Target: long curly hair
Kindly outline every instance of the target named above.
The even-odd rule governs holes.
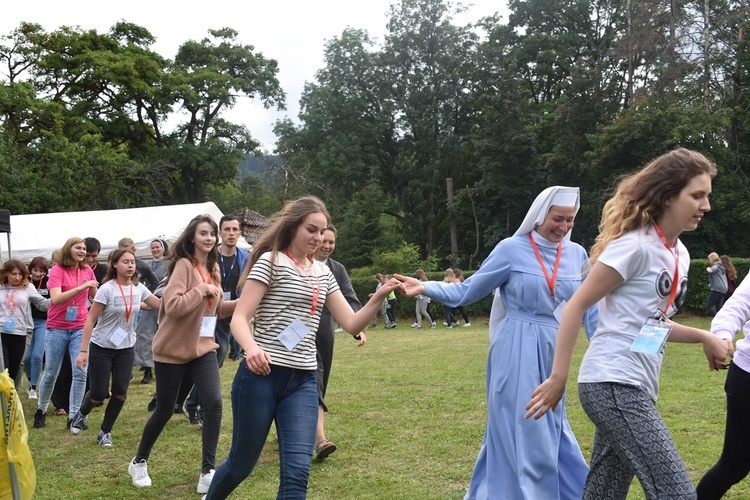
[[[238,285],[238,289],[242,288],[250,271],[259,258],[266,252],[271,252],[271,262],[275,262],[278,252],[285,250],[289,247],[299,226],[304,223],[305,219],[311,214],[320,213],[324,215],[329,226],[331,222],[331,218],[324,204],[319,198],[312,196],[306,196],[287,203],[284,208],[271,217],[272,225],[263,234],[254,246],[251,256],[241,275]]]
[[[678,195],[693,178],[706,173],[713,179],[717,173],[716,166],[701,153],[684,148],[679,148],[660,156],[635,173],[621,179],[614,195],[604,206],[598,235],[590,253],[590,263],[594,263],[610,242],[620,237],[629,231],[643,227],[660,217],[664,211],[667,201]]]

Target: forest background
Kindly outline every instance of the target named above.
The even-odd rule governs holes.
[[[601,209],[617,179],[678,145],[696,149],[715,161],[720,172],[713,185],[712,209],[697,230],[681,238],[698,259],[713,251],[741,257],[748,255],[750,206],[747,195],[750,154],[750,58],[746,36],[750,6],[736,0],[509,0],[507,21],[494,16],[460,26],[453,20],[463,7],[444,0],[397,0],[390,6],[387,35],[378,43],[365,31],[350,27],[326,43],[324,65],[303,91],[299,121],[283,120],[274,125],[278,140],[273,156],[262,157],[250,129],[222,117],[241,97],[255,99],[266,107],[284,108],[286,98],[277,80],[278,62],[236,41],[238,32],[227,26],[209,30],[206,39],[185,41],[172,59],[153,52],[154,36],[143,27],[122,20],[104,34],[84,27],[64,27],[47,33],[40,25],[22,23],[0,40],[0,201],[14,214],[107,209],[213,200],[225,213],[245,206],[268,216],[299,195],[314,194],[324,199],[339,230],[336,257],[350,269],[412,272],[415,265],[433,271],[452,265],[475,270],[498,241],[514,232],[537,193],[553,184],[581,186],[582,202],[572,239],[590,248],[596,235]]]

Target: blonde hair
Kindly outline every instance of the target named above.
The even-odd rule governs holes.
[[[452,283],[457,281],[456,278],[455,272],[452,268],[448,268],[445,272],[443,281],[446,282]]]
[[[711,264],[715,264],[720,263],[720,259],[719,255],[715,252],[711,252],[713,253],[708,254],[707,258]]]
[[[645,226],[660,217],[664,211],[667,201],[678,195],[693,178],[706,173],[713,179],[717,174],[716,166],[701,153],[683,148],[678,148],[655,159],[639,171],[621,179],[614,195],[604,206],[598,236],[591,250],[590,261],[593,265],[609,243],[628,232]]]

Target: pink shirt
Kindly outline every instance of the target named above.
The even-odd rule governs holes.
[[[50,304],[47,320],[47,328],[54,329],[72,330],[83,329],[88,313],[88,288],[78,294],[73,299],[61,304]],[[50,269],[47,289],[60,288],[64,292],[76,288],[87,281],[96,279],[92,269],[88,266],[81,268],[69,268],[56,265]],[[76,319],[72,321],[66,321],[66,314],[70,306],[77,307]]]

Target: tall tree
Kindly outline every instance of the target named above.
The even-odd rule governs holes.
[[[199,42],[189,41],[180,47],[171,69],[171,87],[176,105],[187,114],[186,120],[180,123],[168,141],[166,158],[179,167],[172,183],[176,200],[191,202],[202,200],[206,183],[221,184],[234,178],[243,154],[254,151],[259,146],[245,127],[228,122],[222,118],[222,113],[233,107],[239,97],[258,99],[266,108],[275,106],[283,109],[284,95],[276,75],[278,71],[277,62],[253,51],[254,46],[236,44],[238,32],[228,27],[218,30],[209,30],[210,35]]]

